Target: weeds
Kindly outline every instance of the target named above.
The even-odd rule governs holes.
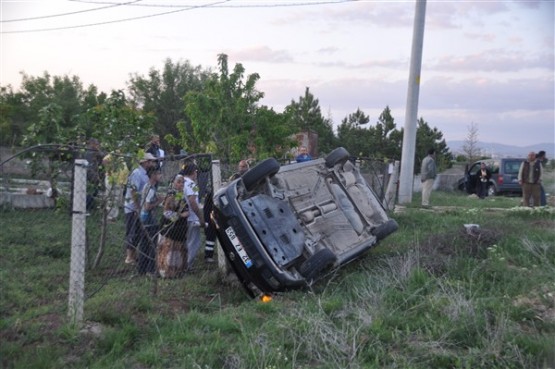
[[[0,291],[0,354],[3,368],[144,368],[177,367],[201,369],[428,368],[555,368],[554,338],[555,333],[555,215],[545,210],[514,210],[517,198],[495,198],[495,205],[500,211],[488,209],[488,202],[434,192],[433,199],[446,204],[456,203],[460,206],[441,213],[423,211],[414,207],[395,217],[401,229],[384,240],[376,249],[338,270],[306,290],[275,294],[270,304],[250,300],[239,287],[223,283],[215,269],[201,268],[181,279],[158,281],[158,296],[150,295],[151,281],[135,276],[120,263],[104,265],[90,274],[88,281],[98,290],[87,299],[85,327],[80,329],[67,323],[67,286],[69,255],[64,238],[68,236],[67,215],[48,213],[48,221],[25,218],[40,213],[0,213],[1,223],[13,231],[1,233],[0,276],[4,285]],[[117,256],[120,250],[119,240],[109,240],[107,254]],[[463,224],[478,224],[479,228],[466,229]]]

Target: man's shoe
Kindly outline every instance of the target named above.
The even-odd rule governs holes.
[[[132,265],[133,265],[137,262],[132,258],[128,257],[125,260],[125,264]]]

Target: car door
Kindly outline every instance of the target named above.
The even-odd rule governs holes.
[[[500,176],[502,176],[502,188],[503,192],[521,192],[521,187],[518,182],[518,174],[521,164],[524,159],[507,159],[503,161]]]
[[[478,177],[478,173],[480,169],[481,162],[475,162],[470,168],[468,172],[468,176],[467,191],[469,194],[476,193],[477,189]]]

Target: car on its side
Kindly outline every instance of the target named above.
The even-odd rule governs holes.
[[[395,220],[389,218],[383,206],[373,191],[367,184],[355,163],[349,159],[351,155],[341,146],[324,158],[281,166],[274,158],[264,160],[237,179],[218,190],[214,196],[214,210],[212,216],[217,229],[218,237],[227,259],[244,287],[252,297],[305,287],[323,276],[327,271],[353,260],[369,250],[380,240],[396,231],[398,226]]]
[[[474,162],[466,171],[465,176],[459,179],[458,184],[459,190],[464,191],[470,194],[474,194],[478,192],[478,174],[482,162],[486,163],[486,167],[491,171],[491,177],[488,183],[488,196],[492,196],[500,194],[522,194],[522,189],[518,182],[518,174],[521,163],[526,159],[522,158],[502,158],[500,159],[485,159]]]

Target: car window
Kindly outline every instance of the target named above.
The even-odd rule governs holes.
[[[520,161],[506,161],[504,164],[504,173],[507,174],[518,174],[521,163]]]
[[[499,161],[495,161],[490,163],[489,167],[491,171],[492,174],[496,174],[499,173],[499,169],[500,165]]]
[[[480,163],[477,163],[473,164],[469,171],[470,174],[472,175],[476,175],[480,168]]]

